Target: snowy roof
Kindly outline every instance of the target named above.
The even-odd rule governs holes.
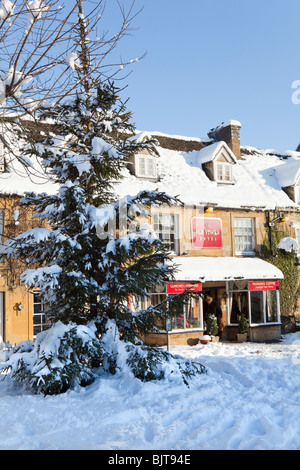
[[[258,258],[215,257],[175,257],[172,262],[178,266],[178,271],[175,276],[176,281],[200,281],[204,282],[213,281],[223,281],[243,279],[252,280],[260,280],[283,279],[283,274],[278,268]]]
[[[26,159],[26,164],[30,163],[26,169],[21,162],[14,158],[8,163],[8,171],[0,174],[0,194],[3,194],[23,196],[25,192],[45,193],[52,194],[56,193],[58,186],[51,182],[44,172],[44,171],[37,159],[32,157],[29,163],[29,159]]]
[[[123,171],[124,178],[116,187],[117,195],[121,197],[129,194],[133,195],[144,189],[164,191],[171,196],[179,196],[182,202],[188,205],[203,205],[212,204],[221,208],[225,208],[273,210],[277,208],[298,210],[299,208],[282,189],[289,181],[288,176],[295,173],[290,170],[295,166],[300,168],[300,153],[292,151],[280,152],[273,150],[260,150],[253,147],[241,147],[241,157],[232,168],[234,184],[219,184],[209,179],[202,166],[204,162],[212,158],[223,145],[229,153],[233,155],[226,143],[222,142],[214,142],[210,139],[204,139],[165,134],[157,132],[141,132],[135,137],[139,140],[149,136],[159,140],[156,149],[159,156],[157,160],[159,180],[155,181],[138,178],[127,169]],[[0,173],[0,193],[23,195],[26,191],[55,193],[58,187],[46,178],[38,161],[32,157],[28,171],[24,170],[22,164],[13,158],[9,165],[9,173]]]
[[[159,181],[155,182],[144,179],[139,179],[128,170],[123,171],[125,178],[117,187],[117,192],[121,197],[131,194],[135,194],[143,189],[164,191],[171,196],[178,196],[185,205],[203,205],[212,204],[220,208],[264,210],[273,210],[277,208],[299,210],[299,206],[283,191],[282,186],[278,180],[276,170],[278,166],[285,165],[290,159],[300,157],[300,153],[293,152],[290,158],[287,151],[283,154],[277,153],[271,153],[251,147],[241,147],[241,157],[232,168],[234,184],[218,184],[210,179],[205,172],[199,159],[211,147],[214,151],[222,144],[218,142],[205,148],[187,152],[179,150],[167,148],[160,145],[156,148],[160,158],[157,159]]]
[[[219,141],[221,142],[216,142],[212,144],[208,145],[199,151],[198,158],[198,162],[201,164],[207,163],[213,160],[217,155],[219,151],[223,148],[225,148],[227,152],[235,163],[237,161],[236,157],[233,153],[232,151],[224,141]]]
[[[276,176],[279,183],[281,187],[288,187],[293,185],[297,182],[300,172],[300,158],[291,158],[278,165],[275,169]]]

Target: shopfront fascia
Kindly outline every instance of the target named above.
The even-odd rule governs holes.
[[[184,304],[181,311],[172,318],[170,331],[166,334],[172,335],[171,344],[196,344],[200,335],[205,329],[204,314],[205,296],[209,295],[220,304],[222,312],[222,321],[225,327],[223,336],[223,340],[235,340],[240,317],[243,312],[247,319],[249,327],[249,338],[253,341],[259,341],[279,339],[281,334],[279,286],[280,279],[284,279],[281,271],[272,265],[259,259],[191,257],[189,258],[177,257],[174,261],[179,267],[177,278],[165,288],[162,292],[151,294],[148,302],[155,304],[164,299],[169,295],[179,294],[188,289],[194,293],[190,301]],[[165,331],[161,331],[161,336],[167,333]],[[159,344],[157,335],[155,343]]]

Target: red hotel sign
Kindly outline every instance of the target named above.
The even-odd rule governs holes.
[[[252,291],[261,291],[278,290],[279,288],[279,281],[250,281],[249,284],[249,290]]]
[[[218,218],[195,217],[191,219],[192,241],[193,247],[198,249],[205,248],[222,248],[223,244],[222,239],[222,220]]]
[[[201,292],[202,290],[202,283],[193,283],[177,282],[175,283],[169,283],[167,287],[167,290],[168,294],[180,294],[184,293],[187,289],[194,292]]]

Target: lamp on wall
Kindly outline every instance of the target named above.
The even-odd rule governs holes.
[[[214,208],[218,205],[215,203],[211,203],[206,201],[206,202],[203,201],[199,203],[200,205],[200,213],[209,213],[214,211]]]
[[[269,221],[269,226],[271,227],[275,225],[277,223],[282,223],[286,221],[287,219],[286,214],[284,213],[279,213],[279,215],[275,218],[273,220]]]
[[[282,223],[286,221],[287,219],[287,215],[283,212],[279,212],[277,216],[272,220],[270,220],[270,212],[269,210],[268,221],[268,225],[270,229],[269,232],[269,238],[271,253],[273,257],[274,255],[273,244],[273,240],[272,227],[274,227],[276,223]]]

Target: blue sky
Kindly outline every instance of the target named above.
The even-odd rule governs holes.
[[[242,144],[263,148],[274,148],[280,150],[295,149],[300,142],[300,105],[292,104],[292,83],[300,78],[300,36],[299,31],[300,5],[299,0],[212,0],[136,0],[136,10],[143,6],[143,10],[132,23],[137,29],[132,36],[124,39],[121,48],[123,59],[137,57],[147,52],[146,58],[134,65],[131,75],[126,78],[127,87],[123,94],[130,97],[128,108],[134,112],[134,119],[137,129],[206,138],[208,130],[231,118],[242,123],[241,136]],[[124,0],[124,4],[130,5],[130,0]]]

